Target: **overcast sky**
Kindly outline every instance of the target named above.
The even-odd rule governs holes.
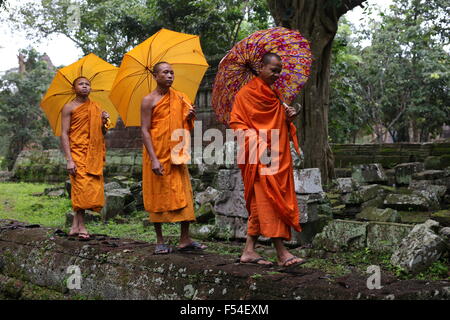
[[[82,57],[82,51],[75,46],[73,42],[63,35],[55,35],[51,38],[42,40],[39,42],[35,42],[26,38],[24,32],[14,30],[7,24],[0,25],[0,74],[6,70],[17,67],[18,63],[17,56],[19,49],[31,46],[35,48],[42,53],[47,53],[55,66],[66,65],[70,64]],[[360,25],[362,17],[363,19],[362,8],[358,7],[345,15],[353,24]],[[369,4],[378,4],[382,9],[386,9],[393,0],[368,0]],[[25,2],[22,0],[8,0],[9,6],[13,8],[20,2]],[[25,0],[28,1],[41,1],[39,0]]]

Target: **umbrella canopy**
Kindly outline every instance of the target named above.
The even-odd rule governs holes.
[[[214,82],[212,97],[212,106],[216,114],[218,121],[228,125],[230,114],[235,96],[241,88],[253,78],[262,67],[262,58],[266,53],[270,52],[278,54],[282,58],[283,69],[280,77],[272,86],[272,88],[283,102],[290,104],[309,78],[310,70],[312,62],[312,57],[309,43],[298,31],[280,27],[268,29],[256,32],[236,44],[221,61]]]
[[[73,100],[76,96],[72,89],[72,84],[75,79],[82,76],[87,78],[91,83],[91,92],[88,98],[98,103],[102,108],[110,114],[111,120],[111,126],[115,126],[118,116],[116,109],[108,97],[111,87],[118,70],[118,68],[108,63],[92,53],[91,53],[74,63],[58,70],[50,86],[40,104],[45,113],[50,124],[56,136],[60,136],[61,132],[61,111],[65,104]]]
[[[181,33],[165,29],[162,29],[124,55],[115,81],[109,97],[116,107],[126,126],[140,126],[140,108],[143,97],[156,88],[156,82],[153,77],[152,73],[153,67],[156,63],[163,61],[171,64],[175,74],[172,86],[175,90],[181,91],[187,95],[191,101],[195,101],[195,97],[201,81],[206,71],[209,66],[202,52],[198,36]]]

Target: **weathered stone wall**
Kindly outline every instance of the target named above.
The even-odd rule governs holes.
[[[450,142],[444,143],[402,143],[380,144],[333,144],[331,145],[335,159],[335,168],[342,168],[350,167],[353,165],[375,163],[381,163],[384,168],[392,168],[400,163],[417,162],[425,162],[426,169],[442,169],[450,165]]]
[[[17,159],[12,172],[12,179],[27,182],[63,182],[68,179],[66,167],[66,162],[62,152],[56,148],[51,150],[28,150],[22,151]],[[107,150],[105,167],[104,171],[105,177],[110,177],[119,175],[133,178],[139,180],[142,178],[142,148],[137,149],[111,149]]]
[[[338,177],[351,173],[351,171],[340,173],[339,168],[349,168],[355,165],[361,164],[380,163],[383,168],[393,168],[401,163],[418,162],[423,162],[424,168],[428,170],[441,170],[450,166],[450,143],[401,144],[363,145],[337,144],[332,145],[335,158],[335,164]],[[107,152],[105,168],[105,176],[123,175],[137,179],[141,179],[142,169],[142,143],[138,127],[124,128],[122,122],[118,126],[127,130],[110,131],[107,135]],[[21,181],[40,182],[63,182],[67,177],[64,158],[62,154],[58,149],[52,150],[25,150],[19,155],[13,170],[13,178]],[[212,124],[215,120],[208,117],[208,112],[200,112],[197,117],[204,122],[211,121]],[[203,131],[210,127],[209,124],[202,124]],[[387,171],[387,175],[395,173]],[[211,142],[203,142],[207,145]]]

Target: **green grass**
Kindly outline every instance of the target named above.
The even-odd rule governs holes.
[[[42,193],[45,188],[53,187],[56,185],[44,184],[20,183],[0,183],[0,219],[13,219],[34,224],[39,224],[50,227],[63,228],[65,221],[65,213],[71,210],[71,204],[69,199],[65,198],[55,198],[44,196],[33,196],[33,194]]]

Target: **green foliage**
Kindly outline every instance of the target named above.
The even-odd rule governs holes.
[[[104,1],[94,0],[81,1],[76,6],[67,0],[42,0],[42,1],[21,6],[18,11],[11,14],[11,18],[16,25],[26,29],[32,38],[38,38],[47,37],[55,33],[64,34],[87,54],[93,52],[109,62],[118,65],[125,53],[163,27],[171,30],[199,35],[204,53],[209,56],[222,55],[236,42],[257,29],[267,28],[269,24],[269,14],[265,0],[190,0],[186,1],[172,0],[132,0],[128,1],[116,0],[108,0]]]
[[[45,61],[42,60],[41,55],[34,49],[20,50],[20,54],[24,56],[25,72],[7,72],[0,80],[0,140],[5,143],[0,150],[5,158],[1,163],[9,169],[11,169],[18,155],[23,148],[33,142],[43,148],[57,147],[57,143],[48,125],[46,118],[39,105],[41,99],[48,87],[54,74],[54,70],[50,69]]]
[[[345,20],[340,22],[339,31],[333,46],[334,62],[332,67],[330,113],[330,134],[334,142],[355,142],[356,135],[368,133],[373,130],[379,142],[387,132],[393,137],[394,142],[401,141],[425,142],[438,135],[450,117],[450,111],[448,90],[450,63],[448,48],[449,40],[448,6],[444,0],[421,1],[413,0],[395,0],[389,11],[385,13],[378,12],[380,21],[370,20],[367,25],[356,32],[350,32],[351,27]],[[358,39],[371,39],[371,44],[364,48],[358,45]],[[375,9],[369,6],[367,12]]]

